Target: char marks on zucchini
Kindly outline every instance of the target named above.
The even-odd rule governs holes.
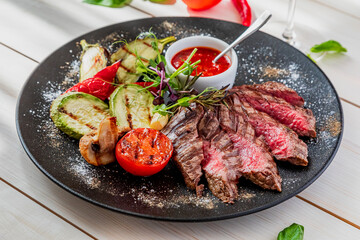
[[[176,40],[175,37],[168,37],[166,38],[157,40],[158,50],[153,48],[152,44],[157,41],[153,38],[137,39],[129,43],[122,46],[121,48],[111,55],[111,62],[113,63],[121,59],[121,65],[117,72],[117,78],[119,83],[133,83],[137,81],[140,75],[136,71],[136,62],[138,61],[137,56],[140,58],[145,66],[149,66],[150,60],[154,60],[157,56],[158,52],[162,52],[166,44]]]
[[[98,129],[101,121],[105,118],[110,116],[109,111],[108,105],[101,100],[89,94],[78,92],[70,92],[59,96],[58,98],[54,100],[51,106],[50,112],[50,116],[57,127],[65,133],[74,138],[79,139],[84,135],[94,130]]]

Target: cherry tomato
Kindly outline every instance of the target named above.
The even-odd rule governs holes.
[[[221,0],[183,0],[183,1],[190,9],[197,10],[203,10],[208,9],[218,4]]]
[[[156,130],[148,128],[137,128],[127,133],[117,144],[115,154],[118,162],[123,169],[132,174],[138,176],[149,176],[159,172],[166,166],[173,152],[173,147],[170,139],[162,133]]]

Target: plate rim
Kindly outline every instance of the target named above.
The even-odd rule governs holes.
[[[50,58],[53,54],[78,38],[92,33],[101,30],[109,28],[110,29],[118,25],[151,19],[166,20],[196,19],[211,20],[240,25],[246,28],[246,27],[238,23],[219,19],[199,17],[182,17],[166,16],[164,17],[157,17],[143,18],[111,24],[92,30],[73,38],[53,51],[37,65],[35,69],[31,73],[23,85],[17,99],[15,115],[16,129],[20,142],[26,153],[30,159],[40,171],[52,181],[62,188],[74,195],[90,203],[115,212],[146,219],[175,222],[206,222],[222,220],[244,216],[265,210],[278,205],[283,202],[288,200],[306,189],[319,178],[332,162],[341,144],[344,130],[344,115],[341,100],[333,84],[328,77],[318,65],[309,59],[308,59],[326,79],[334,92],[337,101],[339,105],[339,110],[341,126],[341,130],[336,141],[336,145],[331,154],[331,155],[325,165],[305,184],[289,195],[274,201],[255,208],[235,213],[209,217],[204,217],[199,219],[177,218],[159,216],[135,212],[117,208],[94,200],[75,191],[58,180],[48,172],[39,164],[26,145],[23,136],[22,137],[19,121],[20,102],[27,86],[35,72],[40,68],[42,64]],[[261,33],[266,35],[276,41],[281,41],[281,40],[267,33],[260,31]],[[299,53],[307,58],[306,55],[296,48],[288,45]]]

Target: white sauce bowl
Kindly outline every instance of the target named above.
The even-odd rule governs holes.
[[[184,38],[173,43],[168,49],[165,54],[165,58],[167,63],[167,70],[171,73],[177,71],[171,63],[172,58],[179,52],[185,49],[195,47],[208,47],[216,49],[222,51],[229,46],[226,42],[216,38],[205,36],[194,36],[190,37]],[[232,48],[231,51],[226,54],[231,61],[230,67],[225,71],[219,74],[212,76],[205,77],[201,77],[197,80],[193,86],[196,90],[200,92],[209,87],[214,87],[220,89],[225,86],[229,85],[228,88],[232,87],[234,83],[238,65],[238,58],[235,51]],[[186,80],[187,76],[180,74],[179,77],[180,80]]]

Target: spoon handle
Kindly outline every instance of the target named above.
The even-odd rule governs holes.
[[[255,32],[259,29],[269,20],[272,15],[271,15],[270,11],[266,10],[267,11],[264,11],[254,23],[249,27],[231,44],[216,57],[213,62],[215,63],[217,61],[224,55],[232,48],[244,40]]]

